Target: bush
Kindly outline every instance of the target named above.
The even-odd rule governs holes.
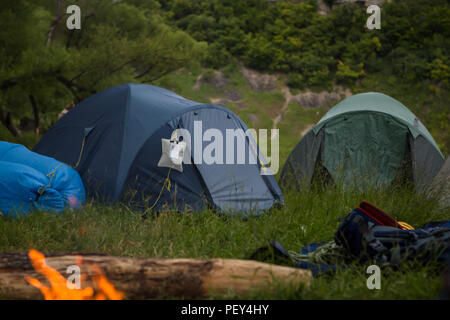
[[[338,64],[338,69],[336,73],[337,80],[344,83],[350,83],[356,80],[362,76],[363,74],[364,76],[363,64],[361,64],[357,65],[357,70],[353,70],[350,66],[345,64],[341,61],[339,61]]]
[[[304,87],[304,80],[301,74],[297,73],[290,73],[287,75],[286,82],[286,83],[290,88],[301,89]]]
[[[203,61],[203,64],[207,67],[218,69],[223,66],[227,65],[230,61],[231,57],[231,54],[223,47],[220,44],[216,43],[212,43],[214,44],[209,45],[207,51],[207,53]]]

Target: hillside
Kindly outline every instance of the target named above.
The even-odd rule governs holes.
[[[280,129],[280,161],[282,165],[292,149],[302,136],[333,106],[338,102],[353,94],[372,91],[382,92],[391,96],[400,101],[413,111],[426,125],[444,153],[448,155],[450,144],[448,126],[450,114],[447,110],[440,115],[434,115],[433,110],[445,109],[448,102],[448,94],[436,96],[429,93],[427,88],[416,86],[416,90],[406,87],[394,87],[391,82],[385,83],[381,74],[365,79],[357,86],[352,87],[340,85],[335,85],[331,90],[312,88],[306,88],[302,90],[290,88],[286,85],[286,75],[277,73],[262,73],[248,68],[235,61],[229,65],[219,70],[205,69],[198,65],[193,65],[182,69],[155,82],[155,84],[174,91],[190,99],[202,102],[225,106],[240,116],[250,128],[264,128],[269,129],[276,128]]]
[[[246,0],[236,5],[222,1],[196,1],[174,0],[165,2],[162,8],[166,10],[169,22],[187,32],[197,40],[208,42],[208,50],[202,64],[217,71],[221,69],[233,79],[228,86],[212,89],[200,86],[200,91],[205,88],[205,95],[197,93],[191,97],[201,97],[209,101],[225,102],[226,92],[244,84],[243,91],[251,89],[244,99],[251,106],[263,101],[260,108],[247,110],[228,100],[228,105],[253,126],[272,128],[276,116],[285,115],[277,118],[283,139],[297,138],[331,106],[341,99],[351,94],[370,91],[382,92],[399,100],[414,112],[428,128],[445,154],[450,152],[450,110],[449,106],[450,50],[450,8],[447,1],[434,0],[430,1],[280,1],[270,2]],[[382,22],[380,30],[369,30],[364,26],[368,16],[365,11],[368,4],[379,4],[382,9]],[[255,69],[261,73],[250,72],[253,79],[260,77],[261,83],[270,79],[271,84],[263,88],[255,88],[249,80],[249,69]],[[190,92],[179,82],[177,86],[169,80],[161,80],[166,84],[190,97]],[[251,100],[251,96],[262,91],[271,98]],[[203,73],[212,74],[212,70],[195,71],[191,72],[195,78]],[[271,104],[269,111],[264,102]]]

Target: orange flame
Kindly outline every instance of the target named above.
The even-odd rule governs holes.
[[[46,264],[44,254],[32,249],[28,252],[33,266],[36,270],[38,272],[47,278],[50,283],[50,287],[44,285],[37,279],[25,276],[25,280],[30,284],[40,290],[44,296],[45,300],[119,300],[123,299],[124,295],[122,292],[116,290],[112,284],[107,279],[99,267],[95,265],[91,266],[93,273],[93,282],[96,289],[89,287],[81,289],[67,287],[67,280],[56,270]],[[81,266],[81,256],[77,260],[77,264]]]

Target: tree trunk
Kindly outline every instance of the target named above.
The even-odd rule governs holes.
[[[30,94],[29,97],[31,105],[33,110],[34,122],[34,129],[35,135],[39,136],[40,124],[40,119],[39,110],[35,99],[33,95]]]
[[[224,259],[210,259],[206,260],[186,259],[129,258],[92,254],[83,254],[82,258],[81,273],[87,275],[86,280],[82,287],[91,286],[92,268],[85,267],[93,264],[97,265],[116,289],[125,293],[125,299],[171,298],[207,298],[213,293],[223,294],[230,292],[234,292],[241,296],[258,289],[270,290],[276,284],[281,283],[298,288],[302,285],[308,285],[311,278],[311,271],[274,265],[248,260]],[[27,283],[23,278],[27,276],[39,279],[46,286],[49,282],[34,270],[27,253],[18,253],[2,252],[0,256],[0,295],[7,298],[20,299],[42,299],[42,295],[39,290]],[[67,267],[76,263],[77,254],[46,254],[46,264],[58,270],[65,278],[69,277],[66,273]]]
[[[48,34],[46,45],[48,49],[51,45],[55,36],[56,30],[57,27],[59,23],[64,16],[65,13],[63,9],[64,0],[58,0],[57,5],[55,16],[51,24]]]
[[[0,122],[11,132],[14,137],[21,137],[22,133],[21,132],[12,121],[11,113],[7,111],[3,110],[0,106]]]

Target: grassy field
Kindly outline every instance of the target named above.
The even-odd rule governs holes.
[[[363,193],[330,189],[322,192],[285,193],[285,206],[280,209],[273,209],[262,216],[250,218],[245,221],[239,218],[224,217],[208,211],[190,215],[174,212],[166,212],[144,219],[140,214],[121,207],[103,207],[89,202],[80,212],[68,212],[62,216],[43,212],[17,220],[0,219],[0,251],[25,251],[32,248],[45,252],[67,252],[104,253],[118,256],[172,258],[190,257],[195,258],[231,258],[248,259],[257,248],[267,245],[274,238],[289,250],[299,251],[302,246],[309,243],[332,240],[339,223],[338,219],[346,215],[364,199],[372,202],[385,210],[401,221],[406,221],[416,228],[429,221],[450,219],[450,210],[438,210],[435,200],[427,200],[409,191],[402,189],[380,190]],[[404,266],[398,271],[382,270],[381,290],[369,290],[366,286],[367,275],[365,271],[368,265],[350,265],[334,274],[315,278],[309,288],[294,290],[288,286],[277,285],[273,292],[255,291],[250,296],[242,297],[230,295],[213,297],[218,298],[286,299],[437,299],[442,283],[442,276],[433,267]]]

